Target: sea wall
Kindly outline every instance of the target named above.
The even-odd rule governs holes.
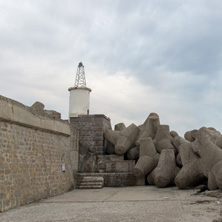
[[[78,136],[79,132],[76,126],[72,126],[66,121],[60,119],[55,111],[48,111],[41,110],[41,112],[35,107],[28,107],[16,101],[0,96],[0,212],[45,198],[60,194],[73,189],[74,185],[74,174],[78,169]]]

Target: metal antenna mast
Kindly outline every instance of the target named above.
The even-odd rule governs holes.
[[[75,87],[79,88],[80,87],[86,87],[86,82],[85,75],[84,66],[82,62],[80,62],[77,68],[77,70],[75,82]]]

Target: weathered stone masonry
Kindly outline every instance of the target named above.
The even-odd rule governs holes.
[[[102,188],[103,186],[120,187],[125,186],[144,185],[145,179],[137,179],[133,174],[133,168],[135,164],[135,160],[129,160],[125,161],[123,155],[119,156],[115,155],[111,155],[110,151],[114,149],[113,145],[109,143],[104,137],[104,133],[108,130],[111,130],[111,126],[110,119],[103,115],[95,114],[97,115],[79,115],[78,117],[74,117],[70,118],[70,123],[73,125],[77,125],[79,129],[79,140],[80,144],[79,149],[79,170],[76,176],[76,183],[77,187],[82,189],[95,188]],[[102,178],[105,183],[100,183]]]
[[[79,130],[79,161],[78,172],[93,172],[98,171],[99,166],[98,165],[102,157],[103,160],[104,158],[103,154],[106,154],[106,142],[107,142],[104,137],[104,133],[107,129],[111,129],[110,119],[105,116],[105,115],[100,114],[97,114],[93,115],[80,115],[77,117],[71,117],[70,120],[70,124],[73,125],[77,126]]]
[[[84,146],[86,146],[90,148],[93,153],[102,155],[106,153],[106,146],[105,142],[104,133],[107,129],[111,129],[111,126],[110,119],[104,115],[100,114],[97,114],[93,115],[80,115],[77,117],[72,117],[70,118],[70,122],[72,125],[76,125],[79,129],[79,135],[80,149]]]
[[[36,114],[35,110],[25,106],[15,101],[0,96],[0,212],[18,206],[22,205],[48,197],[60,194],[73,188],[74,184],[74,173],[78,168],[78,131],[75,126],[71,126],[65,121],[53,118],[50,119],[48,113],[46,116]],[[65,172],[62,171],[61,164],[65,164]]]

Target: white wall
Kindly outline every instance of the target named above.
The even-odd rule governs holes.
[[[69,88],[70,93],[69,106],[69,117],[76,117],[79,115],[87,115],[88,113],[89,107],[90,95],[91,89],[84,87],[86,88],[79,88],[71,87],[73,88]]]

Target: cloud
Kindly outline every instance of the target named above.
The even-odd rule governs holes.
[[[221,62],[222,52],[222,31],[219,27],[222,21],[222,2],[202,0],[193,1],[189,0],[184,2],[173,0],[168,1],[152,0],[148,1],[140,0],[136,2],[131,0],[94,1],[84,0],[45,1],[41,0],[6,1],[0,0],[1,13],[0,18],[0,94],[15,99],[28,105],[32,105],[36,100],[43,102],[47,109],[54,109],[62,113],[63,118],[68,118],[68,88],[74,85],[77,66],[80,61],[84,63],[86,71],[87,85],[92,88],[91,99],[91,113],[103,113],[111,118],[113,124],[120,122],[141,124],[151,112],[157,112],[163,124],[169,124],[171,128],[183,134],[187,130],[204,126],[213,126],[221,130],[220,99],[222,92],[220,84],[222,68]]]
[[[148,84],[144,85],[133,76],[122,73],[116,73],[112,75],[105,73],[91,73],[88,77],[88,84],[94,86],[91,96],[91,111],[94,113],[104,113],[115,121],[112,121],[113,125],[122,122],[128,125],[133,122],[138,125],[142,124],[151,112],[155,112],[159,114],[161,122],[161,124],[166,124],[170,125],[172,130],[178,131],[181,135],[188,130],[191,130],[190,126],[201,127],[200,120],[204,123],[203,119],[206,115],[206,111],[202,111],[199,114],[196,109],[202,108],[203,101],[206,95],[199,95],[199,100],[195,100],[198,98],[193,92],[193,96],[189,91],[189,88],[177,93],[180,87],[189,82],[192,77],[193,84],[205,81],[204,77],[196,76],[194,80],[191,74],[185,73],[178,76],[168,73],[168,78],[172,78],[171,82],[166,80],[167,87],[163,87],[161,91],[156,87]],[[191,90],[194,86],[190,86]]]

